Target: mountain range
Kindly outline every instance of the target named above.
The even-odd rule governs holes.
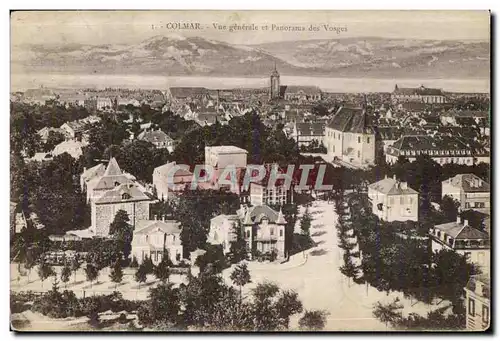
[[[53,45],[25,44],[11,47],[11,65],[13,73],[44,73],[53,72],[75,74],[142,74],[172,76],[224,76],[259,77],[269,75],[275,64],[282,76],[309,76],[369,78],[489,78],[490,70],[490,42],[477,41],[394,39],[373,37],[290,41],[276,42],[257,45],[239,45],[197,37],[185,37],[177,35],[154,36],[137,44],[113,44],[99,45],[67,44]]]

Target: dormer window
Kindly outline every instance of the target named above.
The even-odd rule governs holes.
[[[115,181],[114,184],[115,187],[119,186],[121,184],[119,182]]]
[[[131,198],[130,194],[126,193],[123,193],[122,196],[122,200],[127,200]]]

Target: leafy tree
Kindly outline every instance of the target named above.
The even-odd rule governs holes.
[[[349,282],[350,277],[351,278],[356,279],[357,276],[359,272],[359,267],[355,266],[353,262],[350,254],[346,252],[344,255],[344,265],[342,265],[339,269],[341,273],[347,277]]]
[[[374,306],[372,315],[388,326],[389,323],[394,325],[402,318],[402,314],[400,311],[403,307],[403,305],[399,303],[399,299],[397,298],[392,302],[384,305],[378,301]]]
[[[285,290],[287,291],[282,291],[276,303],[277,312],[282,325],[285,329],[289,329],[290,316],[302,312],[303,308],[302,304],[298,297],[298,295],[295,291],[291,290]]]
[[[314,310],[308,311],[306,310],[304,314],[299,321],[299,329],[307,331],[319,331],[324,329],[326,322],[327,312],[319,310]]]
[[[226,262],[223,251],[221,245],[216,245],[206,244],[206,252],[202,255],[198,257],[195,263],[200,269],[201,272],[205,271],[210,264],[212,269],[216,273],[220,273],[226,266]]]
[[[109,276],[112,281],[113,282],[117,284],[121,283],[123,279],[123,272],[120,260],[116,260],[113,266],[109,275]]]
[[[168,256],[169,255],[165,255],[161,262],[154,268],[154,273],[155,277],[163,283],[168,282],[171,272],[169,267]]]
[[[26,253],[26,256],[24,262],[24,266],[28,271],[28,283],[30,280],[30,276],[32,268],[36,265],[37,260],[34,257],[34,252],[30,249],[28,249]]]
[[[460,204],[457,200],[445,195],[442,200],[440,206],[442,211],[448,222],[457,220],[456,219],[458,214],[458,210],[460,206]]]
[[[306,210],[302,218],[301,217],[300,226],[301,230],[304,235],[309,235],[311,226],[312,218],[309,212],[308,208],[306,208]]]
[[[67,263],[65,263],[61,271],[61,281],[66,284],[69,280],[71,275],[71,268],[69,264]]]
[[[129,266],[133,268],[138,268],[139,265],[136,257],[134,256],[133,255],[132,261],[131,261]]]
[[[91,282],[91,286],[92,288],[93,281],[97,279],[99,274],[99,270],[97,266],[91,263],[87,263],[87,264],[84,270],[86,275],[87,280]]]
[[[73,271],[74,275],[74,282],[76,282],[76,278],[77,272],[80,268],[82,264],[82,263],[78,254],[75,254],[75,257],[72,259],[71,264],[71,270]]]
[[[180,303],[179,290],[173,287],[172,284],[161,284],[154,288],[149,289],[149,300],[139,308],[137,315],[140,323],[144,326],[161,326],[162,330],[167,330],[171,328],[175,328],[179,322]]]
[[[53,276],[56,274],[53,267],[51,266],[43,260],[42,260],[38,266],[38,275],[40,279],[42,282],[42,286],[43,288],[43,283],[48,277]]]
[[[150,274],[153,273],[154,269],[154,265],[151,258],[146,256],[143,261],[142,264],[146,272],[146,274]]]
[[[44,146],[44,150],[45,152],[49,152],[53,150],[55,146],[56,146],[62,142],[65,141],[65,135],[60,132],[54,131],[50,131],[48,135],[47,140]]]
[[[147,279],[147,270],[143,262],[137,269],[137,270],[134,276],[137,283],[138,282],[139,284],[139,289],[141,283],[145,283]]]
[[[265,283],[259,283],[252,291],[254,302],[253,306],[255,317],[255,322],[257,330],[264,331],[276,330],[280,324],[277,318],[278,314],[273,301],[279,292],[279,287],[273,283],[263,282]]]
[[[110,226],[110,235],[112,235],[116,242],[116,249],[122,252],[124,259],[128,259],[131,251],[131,244],[133,237],[133,226],[129,222],[129,217],[127,212],[123,210],[119,210],[116,214],[114,219]]]
[[[232,257],[231,260],[236,263],[240,262],[247,259],[247,244],[244,238],[243,233],[241,226],[241,222],[238,221],[238,223],[233,225],[233,233],[236,237],[235,241],[231,242],[230,248],[230,252]]]
[[[249,270],[246,263],[242,263],[235,267],[235,268],[231,274],[230,277],[233,283],[239,287],[240,295],[240,301],[242,301],[242,287],[247,284],[250,283],[251,279]]]

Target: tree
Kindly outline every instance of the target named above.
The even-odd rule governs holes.
[[[319,310],[314,310],[308,311],[306,310],[304,314],[299,321],[299,329],[307,331],[318,331],[322,330],[325,326],[326,322],[327,312]]]
[[[262,331],[267,331],[276,330],[280,324],[276,307],[274,304],[274,299],[279,292],[279,288],[275,283],[263,282],[265,283],[260,283],[251,291],[254,299],[253,304],[253,309],[255,316],[255,322],[257,330]]]
[[[441,210],[446,218],[447,222],[454,221],[456,220],[458,214],[458,210],[460,206],[460,202],[447,195],[445,195],[442,200],[440,206]]]
[[[143,262],[137,269],[137,270],[134,276],[135,276],[135,281],[139,283],[139,289],[141,284],[142,283],[146,282],[147,278],[147,270]]]
[[[26,256],[24,262],[24,266],[28,271],[28,283],[30,280],[30,276],[32,268],[36,265],[36,259],[34,258],[34,254],[32,250],[30,249],[28,249],[26,253]]]
[[[109,275],[109,276],[112,281],[113,282],[117,284],[121,283],[121,282],[123,278],[123,272],[120,260],[116,260],[113,266]]]
[[[350,287],[350,278],[356,279],[357,276],[359,272],[359,268],[352,262],[351,254],[347,252],[344,255],[344,265],[343,265],[339,268],[340,272],[348,278],[348,284]]]
[[[211,265],[211,268],[214,272],[219,273],[226,267],[226,262],[224,254],[221,245],[215,245],[207,244],[205,248],[206,248],[206,252],[202,255],[198,257],[195,263],[200,269],[202,272],[206,270],[209,265]]]
[[[45,279],[56,274],[53,268],[53,267],[48,264],[43,260],[42,260],[38,266],[38,275],[40,279],[42,282],[42,287],[43,289],[43,284],[45,280]]]
[[[380,320],[381,322],[385,323],[387,328],[389,323],[391,324],[395,324],[402,318],[402,314],[400,311],[403,307],[403,305],[399,303],[399,298],[395,298],[393,302],[386,304],[385,305],[379,302],[375,303],[374,308],[372,312],[373,316]]]
[[[65,263],[61,271],[61,281],[67,285],[66,283],[69,281],[71,274],[71,268],[69,264],[67,263]]]
[[[169,256],[165,255],[161,262],[154,268],[154,273],[155,277],[163,283],[168,282],[169,280],[170,274],[171,274],[168,261],[167,262],[168,257]]]
[[[241,223],[239,220],[238,223],[233,224],[233,233],[236,237],[235,241],[231,242],[230,248],[230,252],[232,256],[231,261],[237,263],[247,259],[247,244],[243,236],[243,232],[241,227]]]
[[[91,263],[87,263],[85,270],[85,272],[87,280],[91,282],[91,288],[92,286],[92,282],[98,278],[99,272],[98,267]]]
[[[146,256],[143,261],[142,264],[146,272],[146,274],[150,274],[153,273],[154,269],[154,265],[151,258]]]
[[[291,290],[286,290],[281,293],[276,303],[277,312],[282,325],[285,329],[289,329],[290,316],[302,312],[303,308],[302,304],[298,297],[298,295],[295,291]]]
[[[133,255],[132,261],[131,261],[129,266],[133,268],[137,268],[139,265],[136,257],[134,256]]]
[[[145,326],[153,326],[151,325],[161,326],[162,330],[173,328],[180,322],[179,315],[181,305],[180,304],[179,289],[173,288],[172,284],[161,284],[154,288],[149,289],[149,300],[139,308],[137,315],[140,323]]]
[[[240,297],[240,301],[242,301],[242,287],[247,284],[250,283],[251,279],[249,271],[246,263],[242,263],[235,267],[235,268],[231,274],[230,277],[233,283],[239,287]]]
[[[56,146],[62,142],[65,141],[65,135],[60,132],[54,131],[50,131],[48,134],[47,140],[44,146],[44,150],[45,152],[49,152],[53,150],[55,146]]]
[[[307,206],[304,214],[302,218],[301,217],[300,226],[301,230],[304,235],[309,235],[310,233],[311,223],[312,219],[308,209],[308,207]]]
[[[80,268],[82,264],[82,263],[78,254],[75,254],[75,257],[72,259],[71,264],[71,270],[73,271],[74,275],[74,282],[76,282],[76,278],[77,272]]]
[[[133,226],[129,222],[129,217],[127,212],[123,210],[119,210],[116,214],[114,219],[110,226],[110,235],[112,235],[116,242],[116,247],[117,251],[122,252],[124,259],[128,259],[131,251],[131,244],[133,237]]]

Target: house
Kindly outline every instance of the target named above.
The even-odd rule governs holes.
[[[250,204],[254,206],[261,205],[277,205],[282,206],[287,203],[288,193],[287,188],[284,183],[278,184],[276,186],[268,187],[268,182],[251,182],[250,185]]]
[[[240,192],[239,180],[242,174],[245,170],[247,166],[247,150],[234,146],[224,145],[222,146],[205,146],[205,165],[213,168],[214,173],[211,182],[217,189],[220,186],[219,181],[222,177],[225,171],[230,172],[234,167],[236,178],[236,183],[230,185],[229,191],[239,194]],[[224,180],[231,180],[230,175],[232,175],[228,173]],[[228,187],[224,184],[220,184],[224,187]]]
[[[445,103],[446,99],[445,95],[441,89],[427,88],[422,85],[416,88],[400,88],[396,83],[394,90],[391,95],[392,102],[414,102],[416,101],[426,103]]]
[[[182,229],[180,223],[174,220],[165,220],[163,217],[163,220],[141,220],[137,221],[133,234],[133,238],[131,244],[132,249],[131,252],[132,256],[136,258],[139,264],[143,262],[146,257],[152,260],[153,264],[158,265],[166,256],[174,264],[178,264],[181,260],[183,256],[183,248],[180,236]]]
[[[184,101],[191,101],[195,100],[202,101],[207,101],[209,98],[209,93],[207,88],[201,87],[170,87],[167,92],[167,98],[169,102]]]
[[[86,122],[77,121],[73,121],[71,122],[67,122],[63,124],[60,128],[63,133],[67,139],[76,139],[81,138],[82,135],[85,130],[86,126]]]
[[[192,181],[193,174],[189,170],[185,169],[178,169],[173,172],[172,169],[177,166],[175,161],[171,162],[155,168],[153,172],[153,185],[156,191],[157,197],[161,200],[165,200],[165,201],[169,199],[169,193],[174,192],[180,192],[184,190],[191,185]],[[169,180],[169,174],[172,177]],[[171,171],[174,174],[170,174]],[[170,180],[173,183],[169,183]]]
[[[206,126],[210,126],[216,123],[219,119],[218,114],[215,112],[202,112],[195,114],[195,115],[194,119],[196,123],[202,127]]]
[[[318,141],[320,146],[322,144],[325,132],[325,124],[321,123],[313,122],[306,122],[304,123],[295,123],[293,126],[293,130],[291,136],[297,143],[299,147],[303,146],[307,146],[314,140]]]
[[[285,240],[286,236],[285,229],[286,221],[282,212],[277,212],[266,205],[259,205],[250,207],[242,206],[235,215],[224,215],[215,217],[211,219],[210,230],[207,238],[207,242],[214,245],[222,245],[225,253],[229,252],[231,243],[235,241],[237,236],[233,233],[235,225],[237,229],[241,228],[240,232],[247,244],[247,249],[253,258],[255,254],[270,254],[274,253],[277,259],[284,259],[287,255]]]
[[[135,228],[138,221],[149,219],[150,211],[150,205],[155,199],[136,184],[132,183],[125,183],[105,192],[91,203],[91,220],[92,222],[91,229],[95,235],[105,237],[109,235],[110,224],[114,221],[116,214],[119,210],[123,210],[127,212],[130,220],[129,223]]]
[[[10,234],[11,238],[16,234],[21,233],[23,229],[27,228],[27,220],[25,215],[24,212],[19,204],[14,202],[10,202]]]
[[[462,220],[459,215],[456,221],[448,223],[437,225],[429,232],[432,242],[431,247],[434,254],[442,250],[452,250],[466,257],[467,262],[474,263],[484,269],[489,269],[490,261],[490,239],[487,232],[471,226],[467,220]]]
[[[418,221],[419,193],[413,189],[409,187],[407,183],[399,181],[394,177],[389,179],[387,176],[385,178],[375,183],[368,185],[368,196],[372,204],[372,212],[382,220],[390,222],[393,221]]]
[[[85,166],[83,172],[80,176],[80,187],[83,193],[87,191],[88,183],[91,180],[97,177],[102,177],[106,171],[106,167],[102,164],[101,163],[88,169]]]
[[[415,160],[418,155],[428,155],[435,161],[441,165],[449,163],[472,165],[481,159],[489,159],[489,155],[486,150],[478,148],[471,148],[471,144],[454,136],[438,135],[433,136],[423,135],[404,135],[391,145],[387,147],[386,156],[387,163],[394,164],[400,156],[407,158],[410,162]]]
[[[491,291],[489,274],[472,275],[464,289],[465,293],[466,317],[466,329],[472,331],[482,331],[489,328],[491,319],[491,309],[490,307]]]
[[[65,131],[60,128],[46,127],[44,127],[37,132],[40,137],[41,141],[44,143],[46,143],[49,137],[51,132],[54,133],[60,133],[65,135]]]
[[[90,202],[94,201],[107,191],[113,189],[118,186],[124,184],[131,184],[135,183],[135,177],[132,175],[122,171],[114,157],[112,157],[109,162],[104,172],[102,172],[102,167],[96,166],[88,170],[86,170],[81,174],[80,184],[87,193],[87,201]]]
[[[158,149],[166,149],[170,152],[173,152],[174,148],[174,140],[159,128],[156,130],[146,130],[141,132],[137,137],[140,140],[146,141],[152,143]]]
[[[66,140],[55,146],[52,152],[51,151],[52,156],[56,156],[64,153],[68,153],[69,155],[75,159],[81,158],[79,157],[84,154],[82,148],[86,146],[88,144],[87,143],[79,141],[71,140]]]
[[[460,204],[460,208],[462,211],[471,209],[479,211],[482,213],[490,213],[490,185],[486,182],[474,174],[459,174],[442,182],[442,197],[447,196],[457,200]]]
[[[329,158],[341,160],[354,166],[363,167],[373,165],[375,161],[375,134],[374,130],[367,122],[366,111],[363,109],[340,107],[336,113],[326,126],[325,130],[324,143],[327,149],[327,154]]]

